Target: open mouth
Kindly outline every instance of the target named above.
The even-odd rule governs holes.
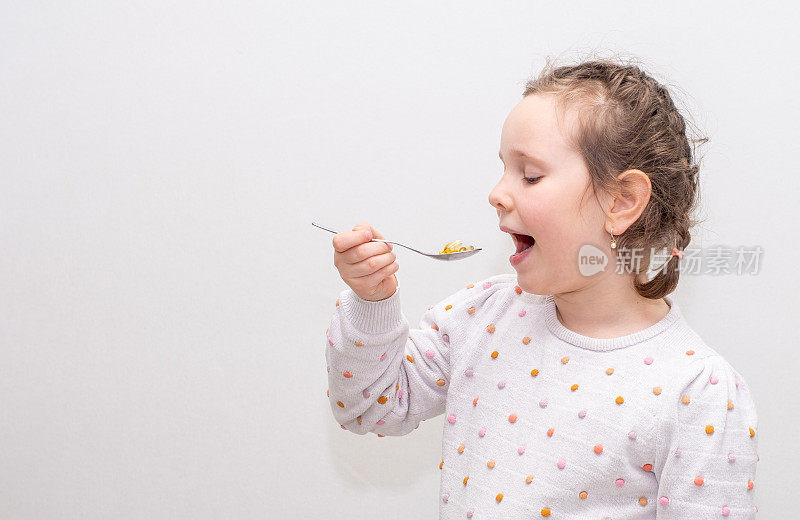
[[[513,238],[516,246],[516,255],[530,248],[535,244],[535,240],[532,236],[514,233],[511,234]]]

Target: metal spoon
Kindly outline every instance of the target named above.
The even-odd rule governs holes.
[[[424,253],[408,246],[399,243],[377,238],[374,238],[370,241],[377,241],[394,244],[411,250],[425,256],[439,260],[448,260],[446,261],[462,259],[471,256],[481,250],[483,248],[478,248],[470,250],[458,252],[439,254],[434,254]],[[337,232],[312,222],[312,225],[335,234],[338,233]]]

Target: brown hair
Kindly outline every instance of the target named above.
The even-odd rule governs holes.
[[[610,59],[600,59],[557,67],[549,60],[537,78],[527,80],[523,97],[534,94],[554,95],[561,111],[568,107],[576,109],[577,121],[575,131],[568,137],[573,148],[581,154],[588,168],[591,180],[586,189],[602,190],[610,194],[619,194],[625,185],[617,176],[627,169],[638,169],[648,175],[652,188],[650,198],[640,217],[617,238],[617,252],[641,248],[643,252],[640,265],[628,266],[634,274],[634,287],[641,296],[652,299],[660,299],[674,290],[679,280],[678,257],[672,256],[652,280],[648,281],[646,274],[651,260],[649,247],[657,250],[666,248],[669,255],[674,247],[683,250],[691,240],[690,228],[700,222],[692,217],[699,201],[698,180],[699,165],[695,160],[694,144],[707,142],[709,138],[689,139],[686,134],[686,121],[674,104],[672,96],[665,87],[635,64],[618,62]]]

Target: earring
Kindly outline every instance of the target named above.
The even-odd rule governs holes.
[[[611,248],[614,249],[616,248],[616,240],[613,234],[613,226],[611,229],[611,235],[612,239],[610,245]]]

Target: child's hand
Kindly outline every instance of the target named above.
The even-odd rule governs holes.
[[[399,265],[395,262],[395,254],[391,252],[392,245],[382,242],[371,242],[372,238],[384,238],[381,234],[366,222],[359,222],[351,231],[338,233],[333,237],[334,257],[334,264],[337,268],[343,281],[362,299],[372,301],[377,301],[389,298],[395,293],[398,285],[397,279],[394,273],[399,269]]]

